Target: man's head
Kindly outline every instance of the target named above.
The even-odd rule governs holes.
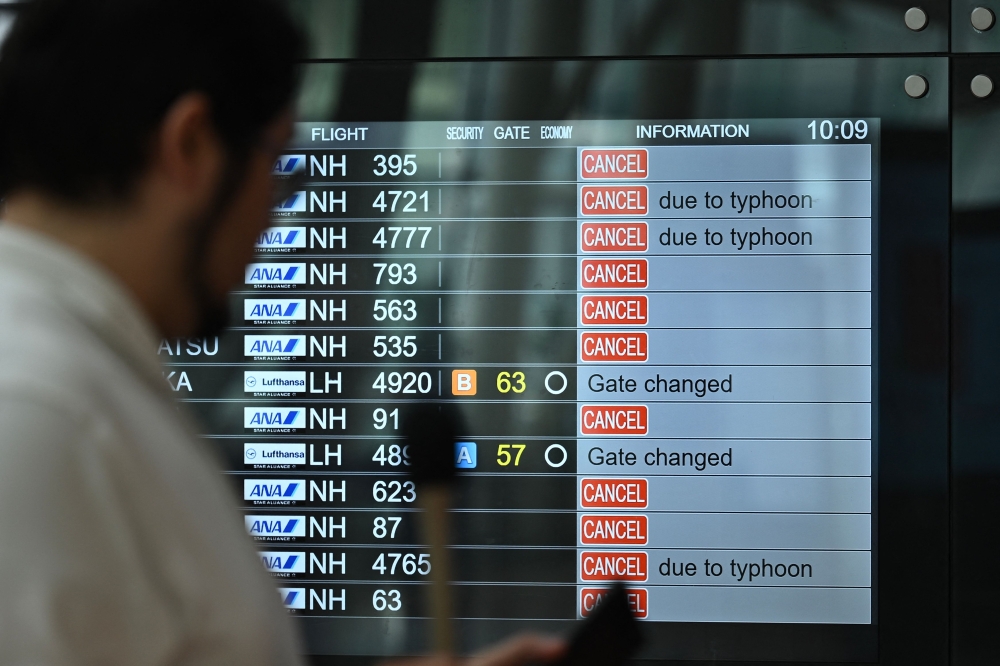
[[[283,12],[268,0],[36,0],[23,11],[0,53],[0,195],[6,197],[9,220],[54,236],[108,267],[130,287],[163,334],[184,335],[216,328],[224,321],[225,294],[241,277],[256,237],[266,224],[273,197],[270,171],[289,133],[297,61],[302,57],[302,39]]]

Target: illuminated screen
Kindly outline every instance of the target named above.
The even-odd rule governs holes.
[[[561,631],[592,610],[611,580],[624,580],[633,609],[654,636],[672,623],[872,626],[875,614],[873,350],[878,124],[874,118],[524,121],[518,122],[299,123],[292,145],[274,167],[275,176],[305,179],[278,207],[232,304],[234,327],[219,340],[165,341],[159,353],[173,364],[172,386],[196,409],[242,500],[246,525],[290,612],[301,617],[313,651],[372,656],[425,649],[427,572],[435,565],[420,540],[417,491],[407,475],[408,452],[398,438],[401,416],[411,401],[442,400],[458,405],[466,425],[454,459],[460,475],[452,513],[454,598],[463,645],[473,648],[520,629]]]

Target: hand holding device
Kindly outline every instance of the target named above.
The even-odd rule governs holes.
[[[444,405],[423,403],[415,406],[404,418],[403,428],[404,440],[409,447],[411,475],[417,486],[418,499],[423,507],[423,525],[424,539],[430,547],[432,566],[431,570],[430,607],[434,623],[433,643],[434,651],[448,656],[456,653],[452,623],[452,602],[449,589],[450,567],[447,546],[449,531],[448,508],[451,502],[451,488],[455,475],[454,451],[458,428],[458,418],[452,409]]]

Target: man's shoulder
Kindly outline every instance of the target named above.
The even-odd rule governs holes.
[[[85,403],[94,396],[92,389],[107,385],[107,381],[119,381],[123,378],[122,365],[95,333],[58,306],[51,296],[28,285],[12,285],[0,295],[0,339],[0,394],[12,392],[22,396],[53,395],[71,403]]]

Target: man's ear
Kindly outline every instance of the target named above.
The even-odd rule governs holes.
[[[151,164],[152,170],[166,180],[175,191],[201,199],[211,191],[223,166],[224,158],[224,149],[213,125],[210,100],[202,93],[187,93],[176,100],[168,109],[155,136]]]

